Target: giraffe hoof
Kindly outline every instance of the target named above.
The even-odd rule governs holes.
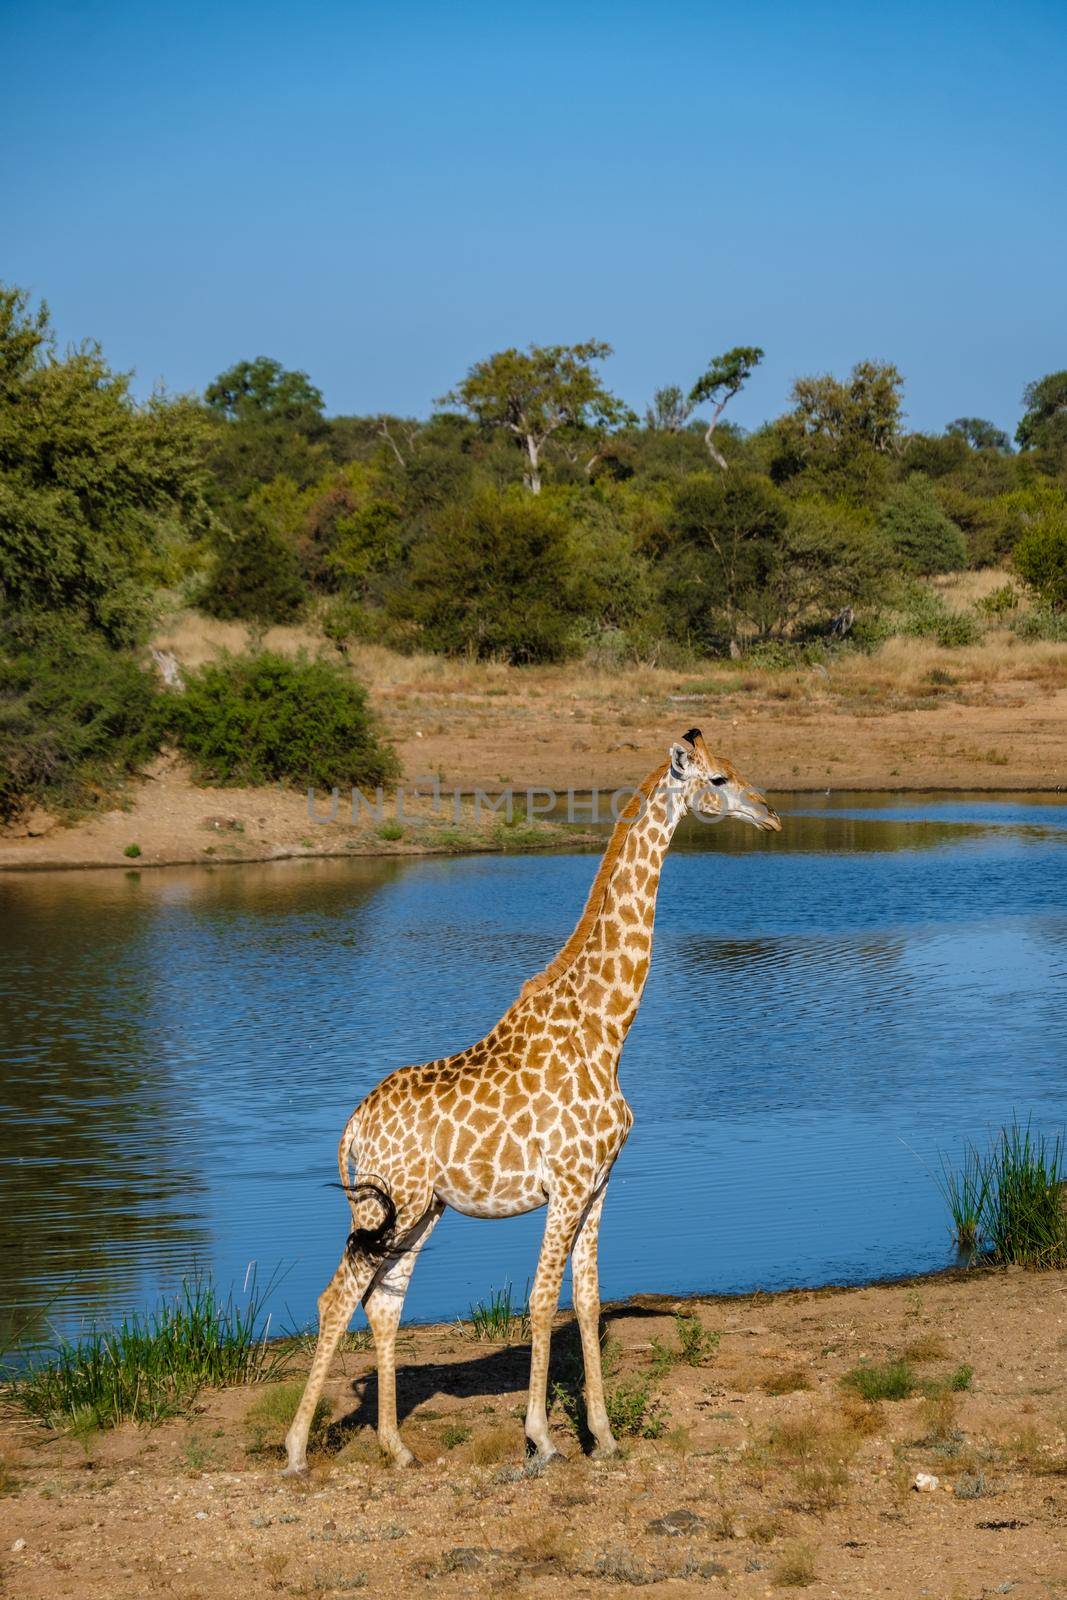
[[[564,1464],[567,1458],[559,1451],[551,1447],[546,1450],[531,1445],[527,1452],[526,1465],[526,1470],[538,1474],[555,1466]]]
[[[295,1479],[299,1480],[307,1477],[309,1469],[306,1462],[301,1464],[293,1464],[289,1465],[282,1471],[281,1476],[285,1478]]]
[[[591,1459],[598,1461],[611,1459],[619,1454],[619,1446],[613,1438],[610,1442],[596,1444],[591,1452]]]

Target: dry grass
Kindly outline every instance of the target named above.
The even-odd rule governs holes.
[[[809,1546],[795,1542],[784,1550],[772,1573],[772,1582],[779,1587],[805,1587],[816,1581],[815,1560],[813,1553]]]
[[[598,705],[610,713],[604,724],[617,729],[628,724],[619,707],[680,696],[738,698],[757,695],[789,705],[859,701],[867,711],[909,697],[930,698],[932,672],[949,675],[956,696],[1008,681],[1067,684],[1067,644],[1023,641],[1008,629],[991,628],[978,645],[946,649],[927,639],[891,637],[873,655],[846,654],[818,670],[801,663],[779,671],[753,667],[739,672],[736,662],[702,661],[691,667],[665,668],[639,664],[600,666],[580,661],[553,666],[527,667],[420,653],[405,655],[381,646],[353,643],[346,656],[378,702],[398,706],[412,701],[499,698],[515,701],[580,701],[595,725]],[[183,666],[195,668],[226,650],[239,652],[258,642],[283,654],[336,652],[312,620],[305,625],[272,627],[265,631],[184,611],[176,614],[154,637],[157,647],[173,652]],[[993,571],[955,575],[936,584],[947,604],[961,610],[1008,581],[1007,573]]]
[[[547,1521],[543,1518],[531,1518],[517,1529],[516,1552],[525,1561],[536,1565],[551,1564],[567,1569],[573,1565],[578,1556],[579,1542],[575,1531],[562,1522]]]
[[[811,1386],[809,1374],[804,1368],[794,1367],[770,1374],[762,1379],[760,1385],[764,1393],[770,1396],[780,1396],[795,1392],[809,1390]]]
[[[901,1358],[906,1362],[920,1364],[943,1359],[949,1354],[942,1336],[934,1332],[929,1332],[910,1341],[901,1351]]]
[[[504,1461],[521,1458],[522,1444],[513,1426],[499,1424],[476,1432],[463,1448],[465,1457],[471,1464],[484,1466],[498,1464]]]

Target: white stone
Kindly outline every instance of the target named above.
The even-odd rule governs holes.
[[[935,1475],[923,1472],[918,1472],[912,1485],[918,1492],[935,1492],[939,1486],[939,1480]]]

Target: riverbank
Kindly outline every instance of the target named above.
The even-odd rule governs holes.
[[[662,759],[670,742],[694,724],[756,784],[775,793],[853,790],[1053,791],[1067,788],[1067,645],[1024,641],[1004,630],[967,649],[946,649],[918,639],[891,639],[875,655],[849,654],[825,665],[770,669],[716,661],[688,671],[645,666],[519,668],[353,646],[347,655],[401,759],[406,786],[435,776],[446,792],[615,789],[638,781]],[[392,801],[383,823],[364,814],[353,824],[344,801],[336,824],[311,821],[304,793],[282,787],[213,790],[195,785],[185,764],[163,756],[128,792],[122,804],[68,826],[39,812],[0,836],[0,869],[268,860],[301,855],[420,854],[461,849],[553,848],[574,840],[573,833],[542,822],[505,829],[491,812],[476,818],[470,804],[428,826],[429,800],[405,802],[416,823],[398,830]],[[185,668],[249,644],[248,629],[183,612],[156,640]],[[289,653],[328,648],[321,635],[301,628],[275,628],[263,637],[267,647]]]
[[[583,1455],[559,1399],[551,1412],[556,1439],[570,1459],[539,1477],[522,1474],[522,1420],[529,1346],[473,1341],[468,1325],[408,1328],[401,1336],[399,1390],[405,1436],[423,1465],[419,1472],[387,1470],[375,1448],[373,1358],[360,1334],[335,1362],[327,1391],[331,1412],[304,1485],[277,1476],[290,1384],[203,1394],[190,1414],[156,1427],[70,1438],[6,1417],[0,1424],[0,1543],[5,1591],[24,1600],[139,1600],[148,1592],[211,1600],[242,1591],[330,1597],[360,1589],[389,1595],[612,1594],[635,1584],[668,1597],[724,1591],[747,1600],[801,1585],[814,1597],[974,1596],[1008,1593],[1021,1600],[1059,1593],[1067,1496],[1067,1274],[992,1270],[861,1288],[677,1302],[637,1299],[605,1309],[607,1363],[617,1411],[655,1437],[626,1436],[620,1458],[600,1464]],[[851,1371],[902,1359],[890,1388],[906,1397],[869,1402],[843,1381]],[[557,1323],[554,1376],[568,1393],[577,1349],[571,1316]],[[695,1366],[681,1359],[679,1312],[700,1322]],[[940,1480],[931,1493],[912,1487],[919,1471]],[[292,1377],[307,1369],[308,1349],[297,1349]]]

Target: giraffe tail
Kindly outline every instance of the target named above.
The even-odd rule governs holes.
[[[352,1207],[354,1224],[346,1243],[346,1253],[351,1260],[361,1256],[380,1261],[394,1252],[394,1232],[397,1219],[397,1207],[384,1180],[375,1175],[360,1178],[353,1151],[358,1131],[358,1121],[354,1117],[346,1128],[338,1149],[339,1185],[346,1194]],[[367,1216],[367,1207],[380,1214],[379,1221]]]

